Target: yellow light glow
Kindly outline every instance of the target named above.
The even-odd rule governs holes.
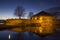
[[[23,21],[21,20],[12,20],[14,19],[6,21],[6,25],[17,25]]]
[[[53,21],[54,23],[53,17],[49,16],[40,16],[39,19],[39,23],[42,25],[38,28],[40,33],[45,33],[43,34],[48,33],[52,33],[54,27],[53,26]]]
[[[42,33],[43,32],[42,29],[43,31],[42,27],[39,27],[39,32]]]

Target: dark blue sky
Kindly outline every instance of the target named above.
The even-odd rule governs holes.
[[[13,12],[14,14],[14,10],[15,10],[17,6],[23,6],[25,9],[25,13],[29,14],[27,13],[31,12],[38,13],[40,11],[50,8],[57,6],[60,6],[60,0],[0,0],[0,18],[5,18],[14,17]]]

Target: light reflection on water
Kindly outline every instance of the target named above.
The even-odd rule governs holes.
[[[41,40],[39,39],[43,40],[41,38],[42,38],[42,37],[39,36],[34,34],[31,32],[26,32],[22,33],[14,32],[6,30],[4,31],[0,31],[0,40],[8,40],[8,36],[10,33],[11,37],[11,40]],[[58,40],[60,40],[60,31],[58,32],[54,33],[56,34],[46,36],[45,38],[44,36],[43,39],[44,40],[46,39],[47,40],[55,40],[53,39]]]

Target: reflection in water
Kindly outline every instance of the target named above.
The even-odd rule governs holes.
[[[41,40],[43,38],[43,40],[60,40],[60,31],[58,31],[54,34],[45,36],[46,37],[42,37],[34,34],[31,32],[27,32],[21,33],[9,31],[5,30],[7,31],[0,31],[0,40],[8,40],[8,35],[12,36],[11,37],[11,39],[9,40]]]
[[[8,38],[10,40],[11,39],[11,35],[9,33]]]

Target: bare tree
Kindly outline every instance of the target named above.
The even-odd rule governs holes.
[[[31,19],[33,15],[33,12],[29,12],[28,18],[29,17]]]
[[[21,16],[23,16],[24,12],[24,8],[22,6],[18,6],[15,11],[14,15],[19,17],[20,20]]]

